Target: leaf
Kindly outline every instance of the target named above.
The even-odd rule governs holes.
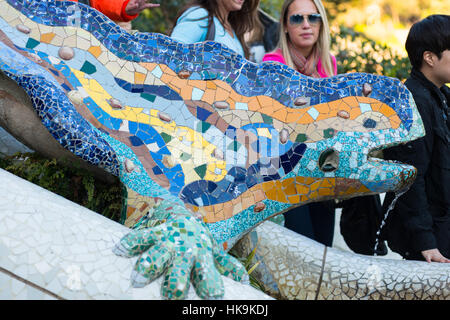
[[[261,262],[262,261],[258,261],[247,271],[249,275],[258,267]]]

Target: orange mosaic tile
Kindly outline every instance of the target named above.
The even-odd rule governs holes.
[[[40,41],[44,43],[50,43],[53,39],[55,37],[55,33],[46,33],[41,35]]]
[[[102,51],[100,46],[91,46],[88,50],[91,54],[97,58],[101,55]]]

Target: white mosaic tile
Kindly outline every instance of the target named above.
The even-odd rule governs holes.
[[[143,288],[132,288],[129,276],[136,260],[116,256],[112,251],[113,246],[129,229],[106,218],[0,169],[0,192],[4,201],[0,201],[0,299],[95,299],[160,299],[161,278]],[[238,283],[226,277],[222,277],[225,285],[225,299],[272,299],[252,287]],[[193,288],[191,288],[187,299],[198,299]],[[31,282],[33,287],[16,278]]]
[[[255,247],[255,241],[257,241],[256,260],[261,262],[254,272],[255,277],[259,279],[265,279],[266,290],[275,294],[279,294],[286,299],[317,299],[322,300],[345,299],[362,300],[395,299],[446,300],[450,299],[450,265],[442,263],[428,263],[420,261],[408,261],[361,255],[348,252],[335,248],[325,247],[317,242],[295,233],[267,220],[238,243],[236,249],[244,256]],[[279,289],[274,291],[274,287]]]

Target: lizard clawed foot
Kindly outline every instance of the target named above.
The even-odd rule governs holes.
[[[169,217],[164,223],[152,228],[141,227],[132,231],[123,237],[113,250],[115,254],[126,257],[139,256],[131,276],[132,287],[142,287],[164,274],[161,291],[162,297],[166,299],[185,299],[191,282],[194,286],[196,292],[199,297],[205,299],[222,299],[224,294],[224,287],[221,274],[228,276],[237,281],[248,282],[248,276],[242,264],[236,259],[230,256],[218,246],[205,224],[193,216],[181,214]],[[176,209],[172,206],[165,209]]]

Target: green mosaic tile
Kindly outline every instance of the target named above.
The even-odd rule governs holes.
[[[272,124],[273,122],[273,118],[270,117],[262,113],[261,116],[262,114],[263,122],[266,124]]]
[[[29,38],[26,44],[26,48],[31,49],[33,49],[40,44],[40,42],[32,38]]]
[[[302,134],[298,134],[296,140],[294,141],[299,142],[304,142],[308,139],[307,138],[306,134],[300,133]]]
[[[95,66],[89,62],[87,61],[86,60],[80,70],[81,71],[85,73],[90,75],[96,72],[97,70]]]
[[[205,164],[202,165],[194,168],[195,172],[197,173],[199,177],[203,179],[206,173],[207,165]]]
[[[172,136],[171,136],[168,134],[163,132],[162,131],[161,136],[166,144],[170,142],[172,140]]]
[[[151,102],[154,102],[156,98],[156,96],[151,94],[145,93],[141,93],[140,96],[145,99]]]

